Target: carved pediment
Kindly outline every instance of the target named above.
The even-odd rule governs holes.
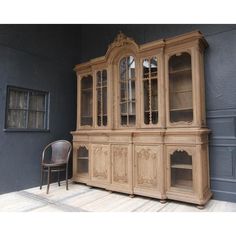
[[[115,47],[120,47],[125,45],[134,43],[134,40],[131,38],[126,36],[125,34],[120,31],[114,40],[109,46],[109,49]]]
[[[138,46],[134,40],[134,39],[131,38],[125,35],[125,34],[120,31],[115,38],[113,42],[109,45],[106,55],[106,57],[109,57],[110,53],[116,48],[121,48],[127,46],[131,46],[131,48],[135,48],[135,50],[138,50]]]

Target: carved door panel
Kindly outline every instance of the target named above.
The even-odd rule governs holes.
[[[110,154],[110,150],[109,145],[96,144],[92,144],[92,155],[91,159],[92,165],[92,180],[94,180],[104,182],[109,182],[110,176]]]
[[[129,184],[132,188],[131,184],[132,178],[132,156],[131,149],[130,145],[112,145],[112,184],[119,185],[126,185],[128,188]]]
[[[160,173],[158,172],[160,159],[160,147],[158,146],[135,146],[135,161],[134,159],[135,165],[135,186],[136,190],[144,189],[156,192],[157,191],[159,191]]]

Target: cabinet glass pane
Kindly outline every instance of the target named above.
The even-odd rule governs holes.
[[[192,80],[191,59],[191,55],[186,52],[178,54],[172,56],[169,60],[169,89],[170,115],[170,122],[180,122],[178,121],[192,122],[193,118],[193,113],[192,90]]]
[[[79,147],[79,149],[77,151],[77,173],[80,174],[88,174],[88,164],[89,160],[88,149],[85,147]]]
[[[96,82],[97,100],[97,125],[100,126],[106,126],[107,124],[107,72],[106,70],[102,70],[97,72],[96,77],[97,82]]]
[[[155,57],[151,57],[153,58],[143,60],[143,98],[144,120],[144,124],[148,125],[149,124],[157,124],[158,122],[158,81],[157,74],[158,70],[157,63],[157,58]]]
[[[81,80],[81,125],[87,125],[92,126],[93,118],[92,118],[93,96],[93,80],[91,75],[90,75],[83,77]]]
[[[193,184],[192,169],[192,157],[185,151],[175,151],[171,156],[171,186],[174,187],[189,189],[191,189]]]
[[[134,126],[136,122],[136,102],[135,95],[136,97],[135,90],[135,61],[134,57],[130,56],[121,59],[119,67],[120,79],[120,109],[121,125],[129,126]]]

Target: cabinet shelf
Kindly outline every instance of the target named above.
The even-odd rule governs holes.
[[[85,157],[77,157],[78,160],[88,160],[88,157],[84,156]]]
[[[185,73],[189,73],[193,70],[190,68],[184,68],[186,69],[181,69],[177,70],[169,71],[169,74],[173,75],[174,74]]]
[[[188,164],[174,164],[170,166],[172,167],[170,168],[183,169],[192,169],[192,165]]]
[[[189,111],[194,109],[192,107],[188,107],[186,108],[175,108],[169,110],[171,111]]]
[[[172,91],[169,93],[190,93],[191,92],[192,94],[192,89],[188,89],[190,90],[180,90]]]

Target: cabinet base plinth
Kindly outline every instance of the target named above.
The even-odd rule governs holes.
[[[162,199],[159,201],[162,205],[163,204],[167,203],[167,200],[166,199]]]
[[[197,208],[201,210],[205,208],[205,205],[197,205]]]

